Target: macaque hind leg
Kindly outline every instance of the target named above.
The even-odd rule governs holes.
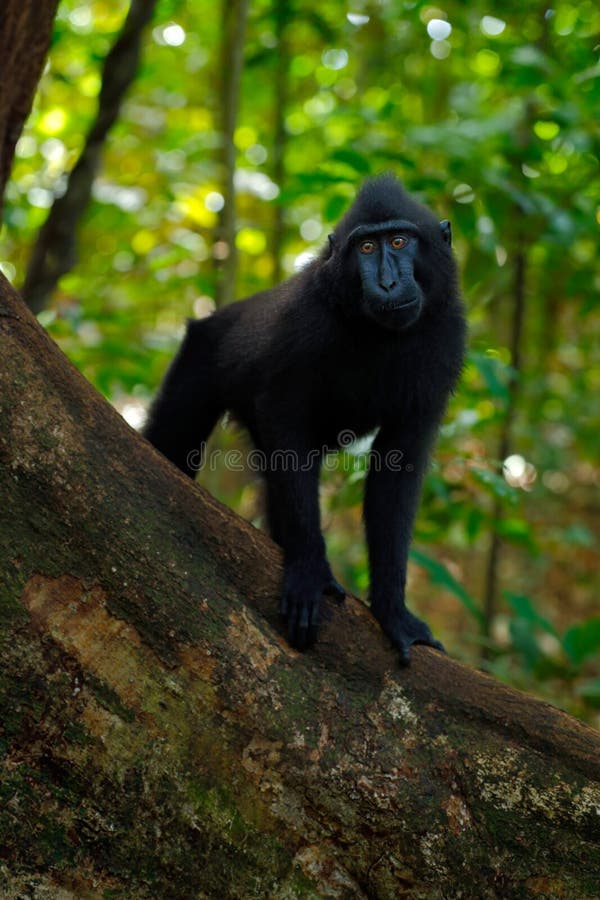
[[[148,421],[143,431],[145,437],[172,462],[185,473],[193,477],[202,465],[206,442],[224,409],[220,397],[213,360],[212,346],[205,332],[205,320],[189,323],[185,338],[166,375],[160,391],[151,408]]]

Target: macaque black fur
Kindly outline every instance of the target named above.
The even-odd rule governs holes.
[[[449,397],[461,372],[466,331],[448,222],[438,222],[429,210],[409,196],[393,176],[385,175],[366,182],[319,257],[281,285],[225,307],[206,319],[189,322],[184,340],[150,412],[144,435],[170,460],[193,478],[202,448],[221,415],[228,409],[247,429],[256,447],[264,454],[268,520],[272,536],[284,551],[284,572],[280,608],[287,621],[289,641],[300,650],[315,642],[322,594],[345,595],[331,574],[320,526],[318,481],[322,455],[350,431],[359,437],[376,429],[363,504],[369,556],[371,610],[407,664],[410,645],[420,643],[443,649],[426,624],[406,609],[404,594],[409,543],[427,460]]]

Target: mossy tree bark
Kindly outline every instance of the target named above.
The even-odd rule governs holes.
[[[367,609],[355,599],[333,608],[316,649],[303,656],[286,646],[275,609],[281,573],[279,553],[269,540],[175,471],[103,401],[53,344],[5,280],[0,281],[0,897],[76,898],[317,897],[596,897],[600,874],[600,736],[572,718],[423,647],[415,648],[412,668],[402,671]],[[6,16],[29,6],[22,0],[7,0]],[[22,82],[9,82],[7,90],[22,91]]]

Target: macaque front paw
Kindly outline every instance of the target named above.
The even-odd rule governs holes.
[[[327,563],[316,563],[312,560],[302,560],[286,565],[280,605],[280,612],[287,622],[288,642],[297,650],[304,651],[316,642],[321,609],[321,599],[323,594],[331,595],[339,603],[343,602],[346,591],[332,576]]]
[[[401,665],[405,666],[410,663],[410,647],[414,644],[423,644],[445,653],[444,647],[438,640],[434,639],[428,625],[417,617],[407,609],[404,608],[381,619],[374,610],[374,613],[379,620],[384,631],[398,651]]]

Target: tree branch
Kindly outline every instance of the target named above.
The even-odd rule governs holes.
[[[136,75],[139,63],[143,31],[153,15],[157,0],[133,0],[119,36],[104,61],[97,115],[88,133],[80,156],[69,176],[65,193],[55,199],[48,216],[39,233],[31,254],[22,293],[31,310],[36,314],[43,309],[61,277],[72,269],[76,260],[76,232],[79,222],[89,203],[94,179],[98,169],[103,148],[109,132],[117,118],[126,93]]]

